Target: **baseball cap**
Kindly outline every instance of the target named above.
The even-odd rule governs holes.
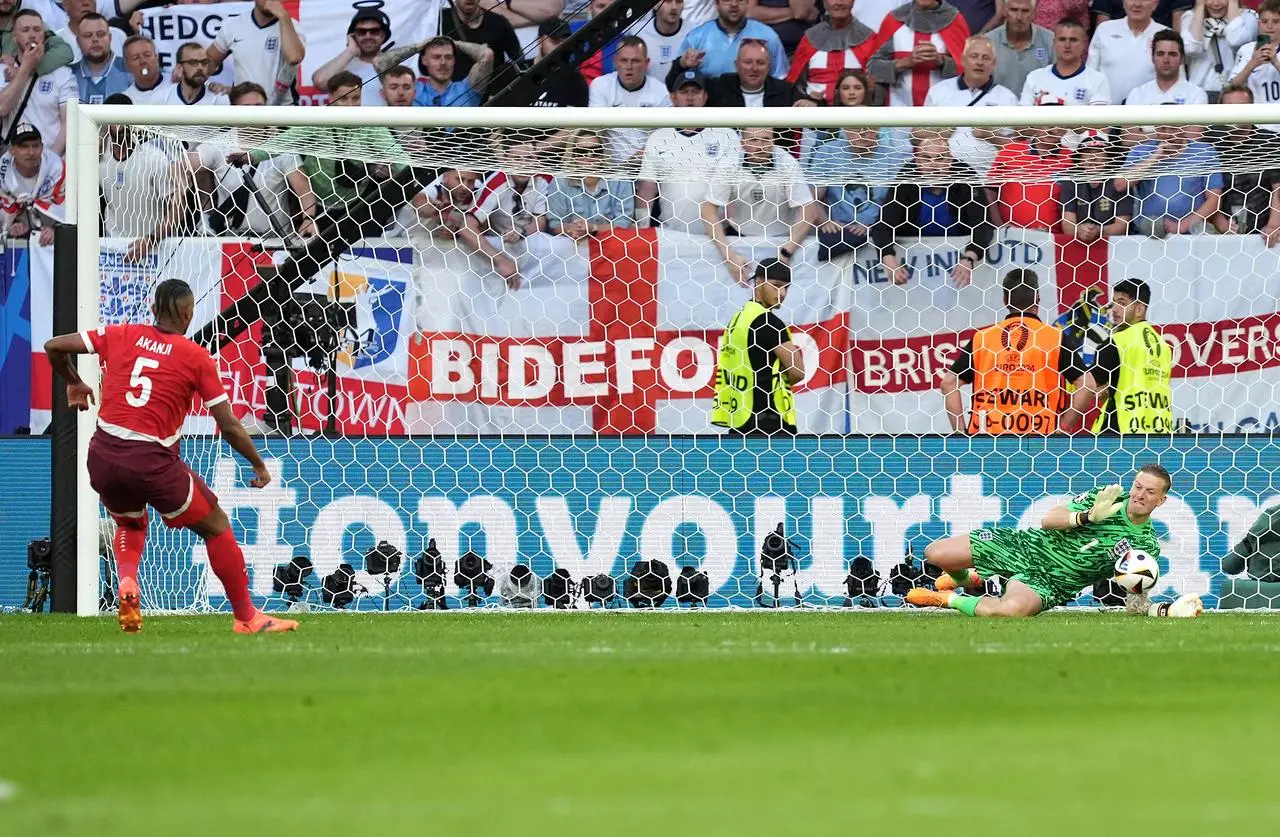
[[[791,270],[787,264],[776,258],[767,258],[760,261],[753,275],[754,280],[763,280],[785,285],[791,284]]]
[[[699,71],[695,70],[685,70],[674,78],[669,88],[671,92],[675,92],[687,84],[694,84],[705,91],[707,88],[705,76]]]
[[[1151,299],[1151,290],[1149,284],[1144,280],[1136,278],[1127,278],[1116,282],[1112,288],[1112,294],[1122,293],[1141,303],[1149,304]]]
[[[568,22],[559,18],[549,18],[538,25],[538,36],[544,38],[549,38],[560,41],[568,39],[572,33]]]
[[[42,141],[42,134],[30,123],[24,122],[18,124],[13,132],[12,143],[17,143],[32,139],[38,140]]]
[[[1085,133],[1080,142],[1078,147],[1082,149],[1106,149],[1110,144],[1109,139],[1106,133],[1102,131],[1090,130]]]

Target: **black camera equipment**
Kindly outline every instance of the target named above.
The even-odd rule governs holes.
[[[616,583],[612,576],[603,573],[584,578],[581,583],[582,595],[589,604],[596,604],[607,608],[616,601]]]
[[[772,607],[779,607],[781,587],[785,575],[789,573],[792,578],[796,604],[801,604],[802,600],[796,578],[797,564],[789,541],[785,536],[783,523],[779,523],[774,531],[764,537],[759,558],[760,574],[755,598],[757,606],[763,606],[765,584],[766,580],[772,588]]]
[[[568,571],[563,568],[556,568],[550,575],[543,579],[541,585],[544,602],[549,606],[555,609],[567,609],[571,608],[578,592],[578,587],[572,579]]]
[[[384,540],[380,542],[366,553],[364,557],[365,570],[372,576],[381,576],[384,588],[383,603],[383,612],[388,611],[391,598],[391,589],[393,582],[393,576],[399,573],[404,557],[402,552],[395,546]]]
[[[624,597],[633,608],[649,608],[660,607],[672,593],[672,585],[669,568],[664,562],[655,560],[642,560],[636,562],[624,580]]]
[[[274,592],[282,595],[291,602],[296,603],[307,596],[308,586],[305,581],[314,574],[313,564],[307,556],[294,556],[289,563],[276,566],[273,571],[272,587]]]
[[[434,538],[429,540],[427,546],[414,562],[413,573],[427,598],[417,609],[423,610],[448,610],[445,598],[447,579],[447,565],[440,553]]]
[[[322,580],[321,589],[322,601],[338,609],[344,609],[355,601],[357,590],[354,567],[350,564],[343,562],[333,572]]]
[[[454,581],[455,585],[466,594],[466,606],[475,607],[479,605],[481,598],[487,598],[493,594],[494,580],[491,574],[492,564],[472,551],[468,551],[461,556],[456,563]]]
[[[849,607],[856,603],[860,607],[872,608],[878,606],[878,598],[881,585],[881,580],[871,560],[863,555],[853,559],[850,563],[849,572],[844,582],[846,587],[847,597],[844,602],[844,607]]]
[[[26,596],[22,608],[34,612],[43,612],[46,601],[51,597],[52,555],[51,542],[49,538],[30,541],[27,548],[27,564],[29,571]]]
[[[681,568],[679,575],[676,580],[675,590],[676,599],[679,604],[687,604],[693,607],[706,606],[709,595],[709,579],[706,573],[693,567],[686,566]]]
[[[512,568],[502,586],[501,591],[501,597],[508,606],[516,608],[535,608],[539,589],[539,580],[528,565],[519,563]]]
[[[929,583],[930,577],[917,566],[912,550],[909,546],[902,562],[891,568],[888,579],[891,593],[895,596],[905,597],[910,589]]]

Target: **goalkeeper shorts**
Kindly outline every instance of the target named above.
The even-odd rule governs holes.
[[[1031,588],[1040,597],[1044,611],[1075,599],[1079,593],[1079,589],[1067,589],[1046,571],[1046,564],[1053,559],[1045,555],[1043,547],[1031,532],[1003,527],[992,527],[973,530],[969,535],[974,568],[982,578],[999,577],[1016,580]]]

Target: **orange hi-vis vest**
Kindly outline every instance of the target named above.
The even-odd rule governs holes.
[[[1033,317],[1014,316],[994,325],[980,329],[973,335],[973,398],[968,432],[972,435],[987,434],[1043,435],[1057,431],[1059,415],[1064,404],[1065,392],[1059,366],[1062,333],[1058,327],[1044,323]]]

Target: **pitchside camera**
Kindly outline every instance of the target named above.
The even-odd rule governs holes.
[[[796,604],[802,603],[796,579],[797,564],[789,541],[785,536],[783,523],[779,523],[774,531],[764,537],[759,558],[760,578],[756,594],[756,605],[764,605],[765,589],[772,589],[771,607],[778,607],[782,585],[786,577],[791,576]]]
[[[548,576],[542,580],[542,595],[545,603],[555,609],[567,609],[571,608],[578,592],[578,587],[572,579],[568,571],[563,568],[557,568]]]
[[[494,580],[491,574],[492,564],[475,553],[468,551],[459,558],[455,566],[454,584],[462,591],[466,592],[467,606],[474,607],[478,605],[481,598],[486,598],[492,595],[494,587]]]
[[[850,564],[849,572],[845,580],[847,596],[844,602],[844,607],[850,607],[856,604],[861,607],[877,607],[881,581],[872,561],[864,556],[860,556],[853,559]]]
[[[403,561],[403,553],[395,546],[385,540],[380,542],[365,554],[364,559],[365,569],[371,576],[381,576],[384,585],[383,610],[388,612],[391,595],[392,576],[400,572]]]
[[[27,567],[34,572],[51,572],[51,562],[52,558],[51,543],[49,537],[29,542],[27,549]]]
[[[530,609],[535,606],[539,588],[539,579],[533,573],[530,567],[524,564],[516,564],[505,579],[501,587],[500,594],[505,604],[514,608]]]
[[[281,594],[292,602],[297,602],[306,595],[307,587],[305,580],[314,574],[314,569],[311,560],[305,556],[295,556],[289,563],[276,566],[273,571],[272,587],[274,592]]]
[[[413,571],[414,575],[427,597],[426,601],[418,607],[422,610],[435,609],[446,610],[445,591],[447,580],[447,565],[437,548],[435,539],[429,539],[427,546],[414,562]]]
[[[706,573],[693,567],[687,566],[681,568],[680,573],[676,580],[676,599],[679,604],[686,604],[693,607],[706,606],[709,595],[709,579]]]
[[[333,572],[322,580],[321,589],[321,597],[323,602],[339,609],[344,609],[353,603],[356,597],[357,589],[355,578],[355,569],[351,564],[343,562]]]
[[[614,579],[607,574],[599,574],[583,579],[581,585],[582,593],[588,604],[596,604],[607,608],[616,599],[616,584]]]
[[[669,569],[664,562],[653,560],[642,560],[635,563],[624,581],[624,597],[633,608],[651,608],[660,607],[671,594],[671,581]]]

